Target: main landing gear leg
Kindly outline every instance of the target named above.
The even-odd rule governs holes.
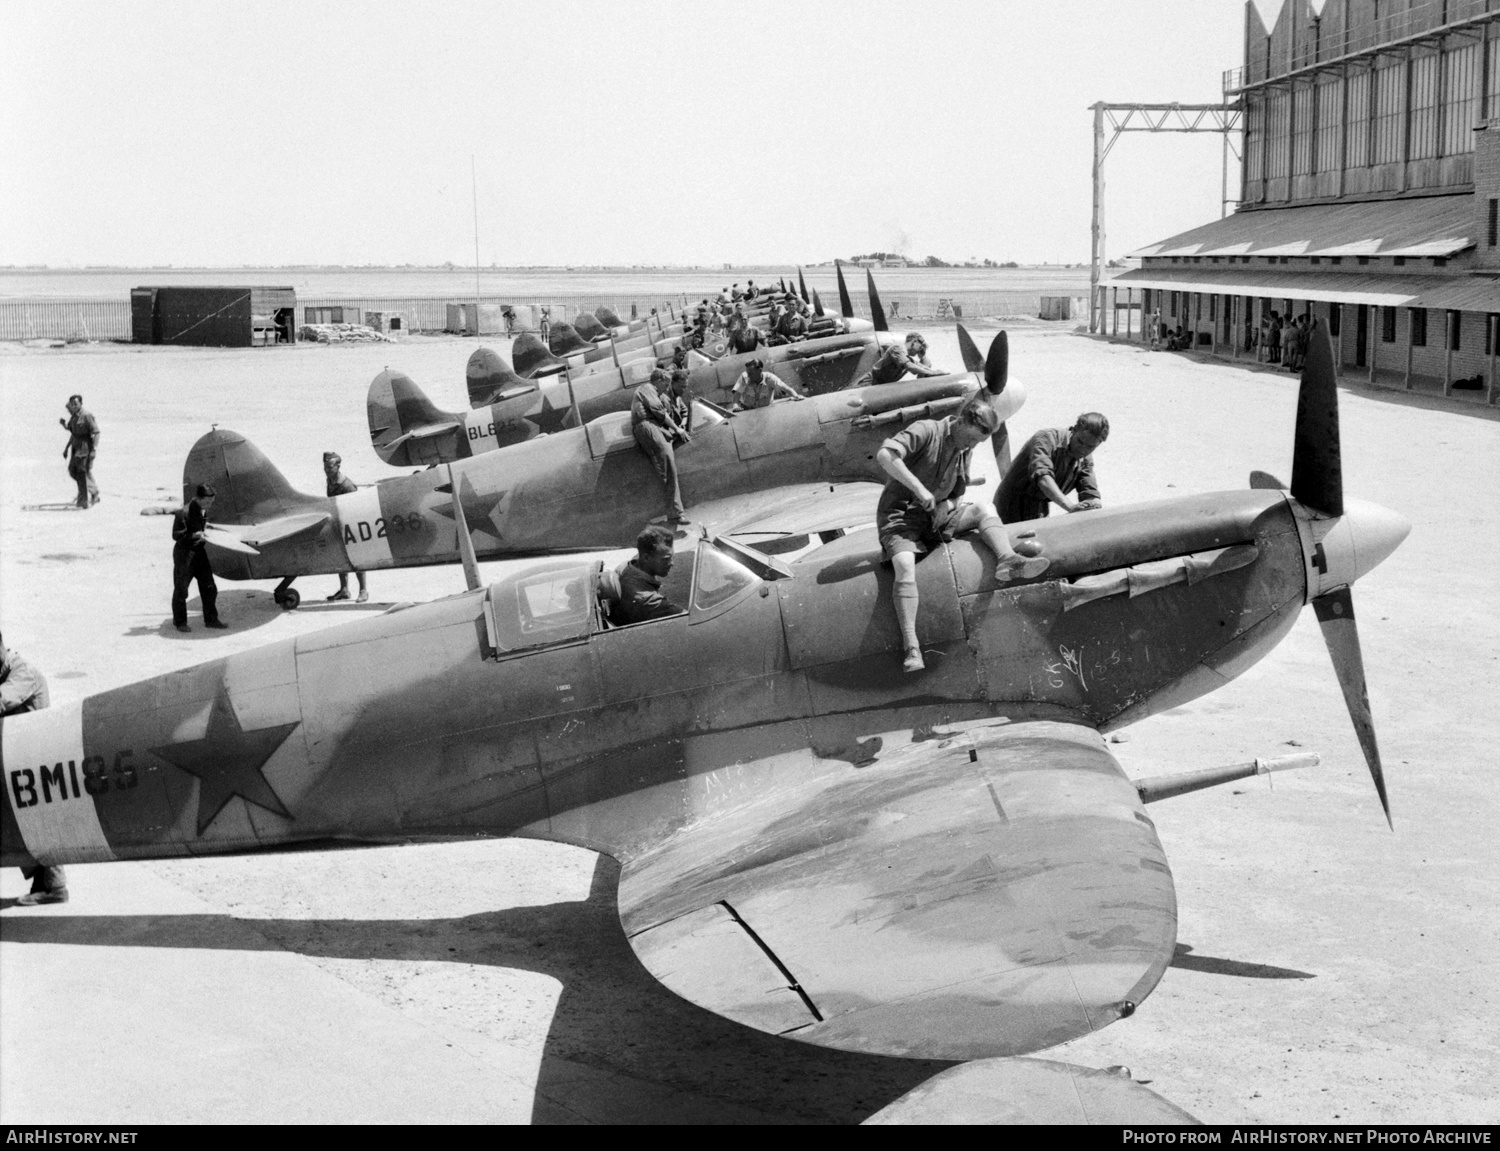
[[[290,587],[296,576],[287,576],[282,579],[273,592],[273,600],[287,610],[294,610],[300,605],[300,593]]]

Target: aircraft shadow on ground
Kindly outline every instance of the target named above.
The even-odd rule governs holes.
[[[1266,964],[1244,962],[1230,959],[1192,954],[1193,946],[1178,942],[1170,967],[1206,973],[1260,979],[1312,979],[1317,977],[1314,973]]]
[[[840,1052],[757,1032],[708,1012],[672,994],[640,965],[622,931],[616,910],[617,863],[600,856],[587,900],[433,920],[339,920],[241,919],[225,915],[93,916],[48,912],[0,919],[0,940],[14,944],[282,950],[311,957],[455,962],[537,972],[554,977],[563,985],[543,1051],[532,1122],[743,1122],[749,1119],[811,1123],[857,1123],[952,1064]]]
[[[127,639],[150,635],[159,636],[166,639],[208,639],[234,632],[248,632],[256,627],[263,627],[280,617],[286,610],[272,598],[272,593],[254,588],[219,588],[219,618],[229,625],[228,633],[202,626],[202,600],[195,596],[187,601],[187,626],[192,627],[191,632],[178,632],[169,613],[157,624],[143,624],[123,632]],[[311,608],[318,612],[348,611],[363,614],[386,611],[390,603],[354,603],[352,599],[349,603],[310,603],[296,610],[301,611]],[[171,604],[171,586],[162,590],[162,603]]]

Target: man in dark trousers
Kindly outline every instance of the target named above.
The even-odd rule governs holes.
[[[357,492],[357,485],[341,473],[341,458],[335,451],[323,453],[323,466],[327,483],[325,493],[330,497]],[[328,597],[328,602],[349,600],[348,574],[340,572],[339,577],[339,590]],[[368,596],[365,572],[356,570],[359,587],[357,602],[362,603],[367,602]]]
[[[74,394],[67,400],[66,409],[70,413],[67,419],[59,419],[59,423],[68,430],[70,438],[62,454],[68,461],[68,472],[77,484],[77,507],[85,509],[99,502],[99,490],[91,472],[100,435],[96,419],[83,408],[81,394]]]
[[[5,647],[0,636],[0,715],[12,715],[44,709],[49,705],[49,695],[45,677],[18,653]],[[67,902],[69,897],[65,873],[62,866],[39,865],[32,867],[22,867],[23,875],[32,881],[30,891],[16,900],[19,905],[32,906]]]
[[[1045,517],[1053,504],[1068,512],[1092,510],[1102,505],[1093,467],[1092,454],[1109,436],[1108,419],[1096,411],[1080,415],[1069,429],[1041,429],[1033,435],[1016,455],[1005,475],[995,498],[995,507],[1003,522],[1008,524]],[[1077,501],[1068,499],[1068,494],[1077,490]]]
[[[173,555],[173,593],[171,603],[174,624],[178,631],[189,632],[186,613],[187,588],[196,578],[201,599],[205,627],[213,629],[224,629],[228,626],[219,619],[216,608],[217,589],[204,543],[204,535],[207,519],[216,495],[215,489],[206,484],[199,484],[191,501],[174,514],[172,533],[174,542]]]
[[[665,520],[687,524],[682,503],[673,444],[686,443],[691,436],[673,417],[670,401],[670,375],[664,368],[653,369],[649,382],[636,388],[633,396],[631,409],[633,434],[639,448],[649,458],[668,494],[669,508]]]

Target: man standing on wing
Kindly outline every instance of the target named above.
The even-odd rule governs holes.
[[[1102,503],[1093,467],[1092,454],[1109,436],[1108,419],[1098,412],[1082,413],[1069,429],[1041,429],[1030,438],[1015,457],[1003,478],[995,499],[995,508],[1004,524],[1046,517],[1052,504],[1072,513],[1097,509]],[[1078,500],[1070,500],[1067,494],[1076,491]]]

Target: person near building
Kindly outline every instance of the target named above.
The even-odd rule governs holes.
[[[82,510],[99,503],[100,494],[92,472],[100,436],[99,428],[95,417],[84,409],[81,394],[73,394],[65,404],[69,415],[66,419],[60,418],[59,422],[69,433],[69,440],[63,451],[63,456],[68,462],[68,472],[77,484],[76,506]]]
[[[1041,429],[1032,436],[1015,456],[1003,479],[995,498],[995,508],[1003,522],[1010,524],[1047,516],[1052,504],[1072,513],[1095,509],[1102,503],[1093,466],[1092,454],[1109,437],[1108,419],[1097,411],[1081,414],[1068,429]],[[1069,494],[1075,491],[1078,499],[1069,499]]]
[[[1001,419],[987,402],[973,402],[954,415],[938,420],[918,420],[884,442],[875,459],[889,478],[878,501],[876,519],[880,544],[894,571],[893,606],[901,636],[904,671],[917,672],[925,667],[917,634],[918,597],[916,566],[918,558],[956,536],[975,532],[996,559],[995,579],[1034,578],[1046,570],[1050,562],[1046,557],[1018,555],[993,509],[960,500],[967,486],[972,450],[999,430]]]
[[[220,620],[216,609],[217,589],[204,540],[207,516],[217,495],[215,489],[208,484],[198,484],[193,498],[174,514],[172,532],[173,546],[173,591],[171,603],[174,626],[181,632],[189,631],[186,612],[187,589],[190,583],[196,579],[200,595],[205,627],[224,630],[228,626]]]
[[[326,494],[330,498],[345,494],[357,492],[357,485],[341,472],[341,458],[335,451],[324,452],[322,458],[326,481]],[[348,586],[348,573],[339,574],[339,589],[327,598],[329,602],[338,601],[346,601],[350,598]],[[362,571],[355,570],[359,588],[356,602],[363,603],[368,601],[366,574]]]
[[[46,677],[19,653],[5,646],[0,635],[0,715],[7,716],[45,709],[50,704]],[[15,901],[22,906],[31,906],[65,903],[69,897],[65,872],[62,866],[37,865],[22,867],[23,876],[31,881],[30,890]]]

